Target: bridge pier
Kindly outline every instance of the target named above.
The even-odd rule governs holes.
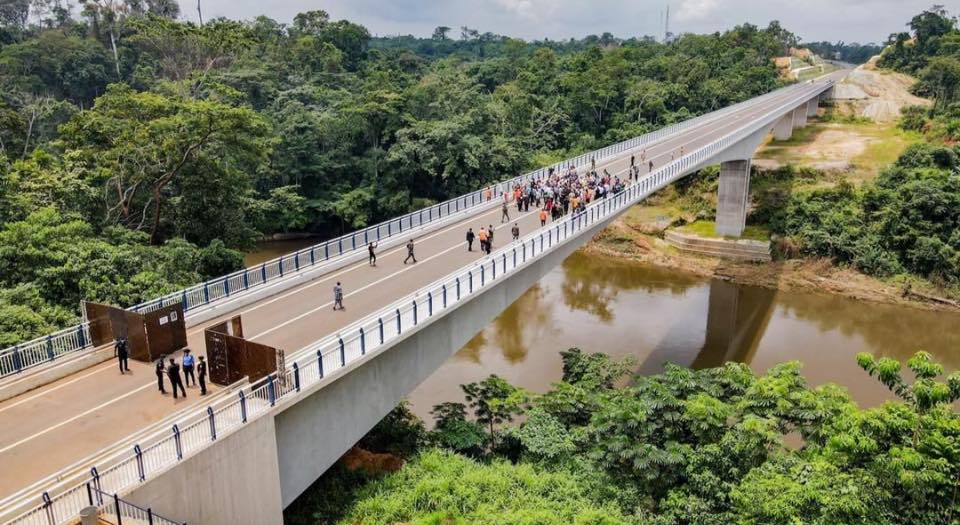
[[[746,216],[751,162],[747,160],[736,160],[721,162],[718,205],[716,217],[716,231],[719,235],[740,237],[744,229]]]
[[[807,110],[806,115],[808,118],[817,116],[817,113],[819,105],[819,99],[815,98],[807,102],[806,107],[807,105]]]
[[[778,141],[784,141],[788,140],[792,137],[793,125],[793,114],[791,112],[778,120],[774,128],[774,138]]]
[[[807,111],[806,104],[797,108],[792,112],[793,118],[793,124],[794,128],[805,128],[807,124]]]

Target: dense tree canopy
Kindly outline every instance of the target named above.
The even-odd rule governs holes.
[[[126,305],[240,264],[236,250],[248,249],[259,236],[298,230],[326,236],[365,226],[562,157],[625,138],[768,91],[779,84],[771,59],[797,38],[776,23],[764,30],[747,24],[713,35],[684,35],[671,45],[604,35],[560,42],[526,42],[467,28],[438,28],[432,38],[373,38],[364,27],[315,10],[298,14],[289,25],[262,16],[251,21],[207,20],[202,24],[178,21],[178,3],[167,0],[83,0],[75,12],[58,0],[17,0],[0,3],[0,234],[9,240],[3,287],[39,302],[30,319],[0,326],[0,337],[9,342],[40,334],[69,320],[81,297]],[[59,254],[44,253],[44,231],[71,231],[69,250]],[[127,269],[87,268],[114,251]],[[172,253],[182,256],[181,267],[143,261],[168,261]],[[218,264],[202,264],[208,250],[216,251]],[[140,263],[147,274],[131,281]],[[62,268],[68,258],[76,268]]]
[[[393,436],[404,435],[403,443],[419,442],[423,451],[406,450],[414,459],[403,469],[363,488],[352,498],[307,523],[330,523],[353,524],[434,523],[578,523],[651,525],[954,524],[960,505],[954,496],[960,485],[960,419],[951,405],[960,397],[960,373],[943,377],[943,367],[922,351],[907,361],[908,374],[896,360],[858,354],[858,364],[893,392],[897,400],[861,410],[839,385],[807,386],[796,361],[776,365],[763,375],[755,375],[746,365],[729,363],[722,367],[697,371],[670,365],[659,375],[629,377],[634,364],[572,349],[562,353],[563,379],[541,396],[525,392],[496,377],[462,387],[471,406],[446,402],[434,410],[438,426],[427,433],[402,405],[389,418]],[[383,444],[367,437],[360,445],[384,451]],[[502,411],[497,423],[489,427],[490,409]],[[461,439],[480,431],[480,441]]]

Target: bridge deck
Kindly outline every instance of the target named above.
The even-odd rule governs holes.
[[[6,497],[27,486],[99,451],[153,423],[206,401],[195,387],[188,390],[188,397],[174,402],[171,395],[161,396],[157,391],[152,365],[130,361],[131,373],[121,376],[112,360],[0,404],[0,488],[0,498]],[[500,226],[500,208],[485,212],[416,238],[417,264],[403,265],[406,249],[402,246],[379,253],[377,268],[371,268],[363,261],[329,273],[280,294],[259,301],[188,330],[188,344],[198,356],[204,354],[203,329],[237,312],[244,314],[244,333],[251,339],[293,352],[372,312],[395,299],[411,293],[450,272],[481,258],[478,246],[469,254],[464,241],[465,230],[491,224],[496,225],[495,248],[511,242],[509,229],[517,221],[523,235],[540,226],[534,209],[518,217],[515,206],[510,207],[512,222]],[[742,126],[753,117],[783,103],[781,98],[773,98],[647,147],[647,157],[658,167],[670,161],[683,145],[688,153]],[[346,311],[332,312],[332,287],[337,280],[343,282]],[[630,153],[621,158],[598,164],[598,171],[604,168],[624,178]]]

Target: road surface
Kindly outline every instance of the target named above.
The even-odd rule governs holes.
[[[113,359],[0,404],[0,498],[4,498],[110,446],[145,427],[204,401],[196,388],[188,389],[188,397],[175,402],[170,394],[162,396],[158,393],[152,364],[130,361],[131,373],[121,376]],[[188,344],[197,356],[204,353],[203,329],[240,312],[247,338],[292,352],[335,332],[338,328],[362,318],[395,299],[411,293],[450,272],[482,258],[477,241],[472,252],[467,252],[464,238],[467,227],[496,226],[495,249],[511,242],[510,229],[514,221],[519,224],[522,236],[540,226],[536,210],[520,215],[510,206],[511,222],[500,225],[500,207],[416,238],[417,263],[405,265],[406,247],[401,246],[379,253],[377,267],[373,268],[363,261],[329,273],[287,291],[188,329]],[[715,122],[710,122],[647,148],[645,157],[659,167],[680,155],[681,145],[688,153],[748,123],[751,118],[783,103],[782,96],[748,107]],[[624,178],[630,155],[629,151],[621,158],[597,164],[598,173],[604,168]],[[337,280],[343,282],[345,311],[332,311],[332,288]],[[644,161],[640,175],[648,171]],[[635,152],[638,165],[641,152]]]

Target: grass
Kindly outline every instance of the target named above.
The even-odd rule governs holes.
[[[922,139],[918,133],[901,130],[891,123],[878,123],[858,119],[853,120],[836,117],[831,122],[813,121],[805,128],[795,130],[791,139],[784,141],[770,141],[758,151],[755,158],[772,160],[782,165],[790,164],[801,166],[834,162],[848,165],[844,177],[851,182],[858,183],[873,179],[884,168],[892,164],[909,145]],[[850,137],[850,140],[861,140],[865,142],[864,150],[850,157],[843,153],[843,139],[835,140],[836,137]],[[820,136],[827,131],[836,132],[826,139]]]
[[[721,236],[716,234],[716,225],[714,221],[699,220],[679,228],[681,231],[707,238],[722,238],[726,240],[733,240],[742,239],[762,241],[764,242],[769,241],[770,233],[766,227],[754,225],[747,225],[741,237]]]

